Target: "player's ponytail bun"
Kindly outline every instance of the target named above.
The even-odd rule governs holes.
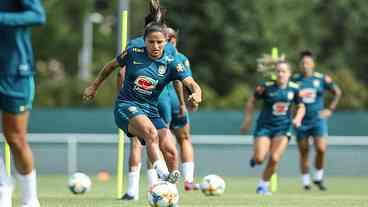
[[[167,10],[162,8],[161,8],[159,0],[150,0],[149,9],[150,13],[145,17],[145,27],[153,23],[164,25],[166,21]]]

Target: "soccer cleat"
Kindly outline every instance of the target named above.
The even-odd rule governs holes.
[[[249,162],[250,167],[253,168],[257,165],[256,160],[255,162],[254,158],[251,158]]]
[[[0,187],[0,206],[3,207],[11,207],[12,205],[12,191],[13,191],[12,187],[5,185],[1,186]]]
[[[181,175],[180,171],[176,170],[175,170],[173,171],[169,174],[169,175],[166,180],[167,181],[173,184],[176,184],[178,181]]]
[[[309,185],[304,185],[303,189],[306,191],[310,191],[311,190],[311,186]]]
[[[137,196],[132,196],[127,193],[126,193],[122,196],[121,200],[126,201],[134,201],[138,200],[138,196],[136,195]]]
[[[196,183],[185,181],[184,182],[184,190],[187,191],[191,191],[198,190],[200,189],[200,185]]]
[[[271,191],[270,193],[267,188],[260,186],[258,186],[256,190],[256,193],[260,195],[271,195]]]
[[[327,189],[323,183],[323,181],[322,180],[318,181],[316,180],[312,182],[318,187],[320,191],[326,191]]]

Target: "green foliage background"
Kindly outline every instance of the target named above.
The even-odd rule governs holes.
[[[368,51],[368,24],[366,20],[368,15],[368,1],[326,0],[314,0],[308,1],[286,0],[273,1],[265,0],[203,0],[199,1],[191,0],[183,1],[161,0],[162,5],[169,9],[169,25],[180,30],[179,49],[190,58],[194,75],[204,89],[205,107],[240,109],[251,92],[257,79],[256,66],[256,59],[265,53],[269,53],[272,47],[278,47],[294,65],[294,71],[298,70],[297,60],[299,51],[307,48],[313,50],[317,56],[319,71],[331,75],[342,88],[344,94],[339,109],[359,110],[368,109],[367,72],[368,58],[365,57]],[[36,106],[62,106],[66,107],[87,106],[81,100],[81,93],[87,83],[78,79],[78,54],[82,44],[82,28],[84,15],[94,11],[94,0],[76,1],[43,0],[48,14],[48,21],[46,26],[34,30],[33,37],[38,70],[38,95],[36,99]],[[110,0],[108,9],[101,11],[106,20],[94,27],[93,73],[96,74],[103,64],[115,56],[117,49],[117,2]],[[132,38],[142,33],[144,17],[147,11],[147,0],[131,0],[129,16],[129,34]],[[115,77],[110,77],[93,103],[88,104],[89,107],[102,107],[111,106],[116,96]]]

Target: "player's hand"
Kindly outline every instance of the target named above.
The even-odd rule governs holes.
[[[187,107],[184,105],[180,105],[179,108],[179,115],[180,117],[184,117],[187,111]]]
[[[325,119],[329,118],[332,114],[332,111],[329,109],[325,109],[319,112],[319,114],[320,118]]]
[[[88,87],[84,90],[83,95],[83,99],[87,101],[91,100],[95,97],[97,92],[97,88],[93,85],[92,85]]]
[[[296,118],[292,120],[292,124],[295,128],[299,128],[301,125],[302,121],[303,120],[297,119]]]
[[[198,107],[202,100],[202,99],[201,95],[197,93],[192,93],[194,94],[189,95],[188,100],[189,104],[189,108],[192,110],[190,111],[195,110],[193,111],[197,110]]]

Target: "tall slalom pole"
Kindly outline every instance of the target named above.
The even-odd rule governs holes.
[[[116,172],[117,180],[116,185],[117,183],[116,194],[116,198],[119,199],[122,197],[123,191],[123,183],[124,161],[124,155],[125,143],[124,139],[125,139],[124,133],[120,128],[118,131],[118,144]],[[127,2],[122,2],[124,1],[120,0],[119,4],[119,10],[120,28],[120,33],[119,38],[120,42],[119,47],[120,47],[119,52],[123,52],[126,48],[127,43],[128,27],[128,9]]]
[[[277,192],[278,186],[278,177],[277,172],[273,172],[275,173],[271,176],[270,183],[271,192]],[[271,56],[273,60],[277,60],[278,58],[278,48],[272,48]]]
[[[5,139],[4,142],[4,154],[5,162],[6,172],[9,177],[11,174],[11,155],[10,148]]]

